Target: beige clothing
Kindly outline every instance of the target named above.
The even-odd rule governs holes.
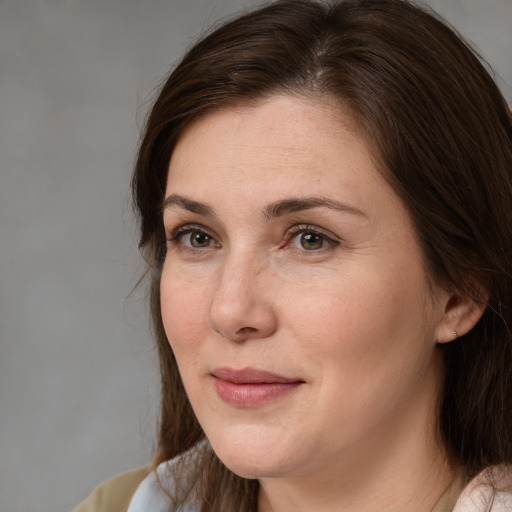
[[[481,474],[473,480],[464,488],[461,478],[456,478],[441,497],[432,512],[512,512],[512,489],[505,486],[510,485],[511,475],[510,471],[498,469],[497,484],[504,483],[505,487],[503,491],[495,493],[485,482],[485,475]],[[151,471],[146,467],[116,476],[108,480],[96,488],[90,496],[72,512],[126,512],[129,506],[132,497],[141,483]],[[505,479],[498,476],[504,475]]]
[[[132,497],[138,487],[150,472],[150,467],[145,467],[124,473],[113,477],[98,486],[89,497],[74,509],[73,512],[126,512],[130,503]]]

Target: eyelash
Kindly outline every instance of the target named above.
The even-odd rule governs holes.
[[[305,252],[318,253],[331,247],[336,246],[341,242],[335,239],[335,237],[314,226],[306,224],[301,224],[289,228],[286,234],[286,238],[284,247],[288,247],[290,249],[295,249],[301,252]],[[316,249],[309,249],[294,247],[289,247],[291,241],[300,238],[300,235],[306,235],[311,234],[320,237],[322,241],[322,246]]]
[[[220,247],[219,243],[215,241],[215,237],[209,233],[207,229],[204,226],[187,224],[179,227],[172,232],[170,237],[168,238],[168,242],[172,244],[177,246],[181,246],[183,249],[196,250],[201,248],[194,248],[180,243],[181,239],[186,235],[194,233],[199,233],[205,235],[215,242],[214,246]],[[204,248],[210,247],[209,245]]]
[[[335,237],[314,226],[306,224],[302,224],[293,226],[287,230],[282,248],[286,248],[289,250],[296,250],[302,253],[318,253],[331,247],[336,246],[340,243]],[[215,238],[204,226],[187,224],[179,227],[173,231],[168,239],[168,242],[183,249],[196,252],[201,249],[206,249],[212,247],[221,247],[220,243],[216,242]],[[290,247],[290,243],[298,237],[307,234],[311,234],[320,237],[322,243],[321,247],[313,249],[300,248],[296,247]],[[182,242],[183,237],[193,233],[202,234],[210,238],[215,243],[202,247],[194,247],[190,245],[184,245]]]

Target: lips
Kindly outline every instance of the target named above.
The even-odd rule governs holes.
[[[300,385],[304,383],[303,379],[285,377],[280,375],[262,370],[251,368],[246,368],[238,370],[230,368],[225,367],[216,369],[210,373],[215,381],[216,390],[219,396],[223,401],[236,407],[258,407],[284,396],[297,389]]]

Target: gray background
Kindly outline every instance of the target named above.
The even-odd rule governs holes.
[[[162,76],[205,27],[227,14],[255,4],[252,0],[74,0],[0,0],[0,497],[0,512],[55,512],[70,510],[100,481],[113,474],[149,462],[154,443],[155,414],[158,404],[157,372],[142,291],[129,295],[142,269],[136,247],[136,234],[129,199],[129,177],[141,126],[150,100]],[[433,0],[429,2],[477,45],[501,77],[500,85],[510,103],[512,95],[512,0]]]

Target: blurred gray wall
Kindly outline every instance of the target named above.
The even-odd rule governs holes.
[[[149,462],[154,443],[155,414],[158,404],[157,370],[142,293],[129,294],[142,270],[136,247],[136,234],[129,202],[129,177],[142,121],[159,80],[203,28],[227,14],[255,4],[253,0],[0,0],[0,512],[65,512],[83,499],[98,482],[113,474]],[[510,103],[512,97],[512,0],[433,0],[429,3],[441,12],[477,46],[502,78],[499,83]]]

